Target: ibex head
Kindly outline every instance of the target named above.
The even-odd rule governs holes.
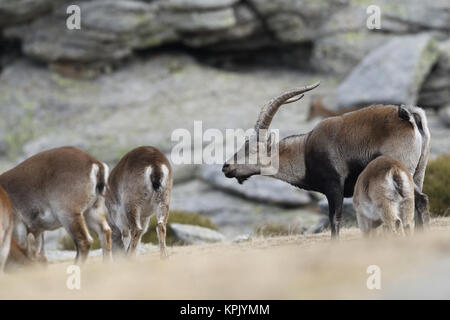
[[[255,132],[248,137],[243,147],[224,163],[222,170],[226,177],[231,178],[236,178],[241,184],[251,176],[261,174],[262,167],[270,165],[263,156],[273,151],[271,146],[274,141],[272,133],[267,139],[267,132],[274,116],[281,105],[292,103],[298,101],[304,96],[303,93],[311,90],[317,87],[321,83],[319,82],[312,85],[297,89],[290,90],[271,100],[263,107],[254,128]]]

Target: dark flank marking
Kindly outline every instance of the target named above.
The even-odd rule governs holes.
[[[162,176],[162,171],[160,167],[159,166],[157,167],[152,167],[152,171],[150,175],[150,179],[154,190],[158,190],[161,186]]]
[[[105,183],[101,182],[102,183],[98,183],[96,189],[97,189],[97,193],[102,194],[103,194],[103,193],[105,189]]]
[[[399,105],[401,106],[398,106],[398,116],[403,120],[409,121],[410,119],[410,114],[403,105]]]
[[[98,164],[98,163],[96,164],[100,167],[99,168],[97,175],[97,184],[96,189],[98,194],[102,194],[104,193],[107,181],[105,181],[105,169],[103,165],[104,164]]]
[[[356,183],[358,177],[368,164],[373,160],[382,154],[378,152],[372,155],[368,160],[358,159],[352,159],[347,162],[348,173],[345,179],[344,186],[344,197],[352,197],[354,192],[354,187]]]
[[[417,113],[413,113],[413,117],[416,124],[422,136],[424,133],[424,131],[422,122],[420,117]]]
[[[298,186],[327,194],[330,190],[330,186],[333,185],[330,181],[339,184],[340,176],[330,160],[328,153],[324,152],[306,152],[305,162],[306,164],[306,172],[304,180],[299,183]]]

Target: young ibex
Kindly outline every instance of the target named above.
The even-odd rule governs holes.
[[[97,160],[87,153],[75,147],[62,147],[39,153],[27,159],[14,168],[0,175],[0,184],[9,195],[13,207],[14,227],[13,236],[21,246],[25,247],[28,233],[32,233],[38,242],[39,249],[44,255],[44,246],[43,231],[48,230],[53,230],[63,226],[72,238],[77,248],[76,262],[84,262],[88,255],[89,250],[93,240],[89,233],[88,228],[99,236],[105,259],[109,259],[111,255],[111,230],[107,223],[106,217],[103,209],[104,195],[108,173],[107,165]]]
[[[414,228],[414,201],[415,191],[413,178],[408,170],[400,161],[388,156],[380,156],[369,163],[359,176],[355,185],[353,203],[356,211],[358,224],[362,232],[366,235],[370,235],[375,228],[382,224],[385,229],[396,235],[413,234]],[[427,210],[428,202],[426,195],[420,194],[417,202],[422,206],[420,210]]]
[[[315,96],[311,98],[310,105],[306,121],[310,121],[318,117],[325,118],[342,115],[349,112],[355,111],[361,109],[361,107],[349,107],[337,110],[333,110],[329,109],[324,105],[322,96]]]
[[[123,252],[127,250],[128,255],[135,255],[142,236],[148,229],[149,221],[152,216],[156,215],[157,226],[156,230],[159,241],[161,258],[167,257],[166,246],[166,230],[173,179],[171,166],[166,156],[157,149],[149,146],[143,146],[132,150],[123,157],[112,171],[109,177],[106,198],[106,205],[108,212],[108,220],[112,230],[113,252]]]
[[[279,152],[278,172],[271,176],[301,188],[320,192],[326,195],[328,201],[331,232],[333,237],[338,237],[342,212],[343,198],[352,196],[357,177],[371,160],[381,155],[389,155],[401,161],[413,176],[417,190],[421,192],[429,148],[430,136],[424,111],[416,107],[401,108],[391,105],[369,107],[339,116],[326,119],[320,122],[313,130],[306,134],[290,136],[280,141],[277,145]],[[303,95],[296,99],[292,98],[317,87],[319,83],[283,93],[264,106],[255,125],[256,134],[257,148],[249,148],[249,140],[244,144],[245,152],[239,151],[223,165],[223,171],[227,178],[236,178],[240,184],[251,176],[260,174],[263,167],[260,161],[256,164],[249,164],[248,158],[259,158],[259,150],[270,150],[271,146],[265,137],[259,137],[260,130],[267,130],[275,114],[281,105],[299,100]],[[418,223],[422,221],[422,213],[418,212]]]

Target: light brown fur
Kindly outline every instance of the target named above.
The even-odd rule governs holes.
[[[87,153],[77,148],[71,147],[62,147],[42,152],[24,161],[14,168],[0,175],[0,183],[9,195],[14,210],[14,237],[21,246],[26,246],[26,235],[31,232],[39,242],[40,251],[44,254],[44,246],[43,231],[48,230],[53,230],[63,226],[75,242],[77,250],[76,262],[84,262],[93,241],[89,233],[88,228],[97,234],[101,242],[105,259],[109,259],[111,255],[111,233],[103,209],[104,198],[102,193],[106,183],[105,171],[107,167]]]
[[[399,161],[391,157],[385,156],[380,156],[368,164],[357,180],[355,188],[353,201],[357,215],[358,224],[363,233],[369,235],[378,225],[383,224],[384,229],[396,235],[412,234],[414,230],[414,182],[410,173],[404,165]]]
[[[113,248],[115,252],[126,250],[129,255],[134,255],[143,235],[147,230],[151,216],[156,215],[157,223],[157,231],[160,247],[161,257],[167,257],[166,244],[166,226],[169,213],[169,208],[173,177],[171,165],[163,153],[153,147],[140,147],[131,151],[124,156],[112,171],[108,181],[108,187],[106,195],[106,205],[108,209],[108,219],[112,229]]]

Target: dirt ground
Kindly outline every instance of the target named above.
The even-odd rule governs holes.
[[[331,241],[329,233],[268,238],[257,238],[246,242],[196,246],[171,247],[169,260],[160,261],[158,249],[142,255],[131,261],[119,261],[105,265],[99,257],[90,258],[81,269],[81,289],[69,290],[66,283],[70,275],[66,271],[71,262],[50,264],[47,268],[22,270],[0,277],[0,299],[305,299],[450,298],[450,279],[448,272],[450,265],[450,218],[433,219],[430,231],[418,233],[412,238],[396,239],[380,236],[373,239],[363,239],[358,229],[344,229],[340,241]],[[373,264],[380,268],[381,289],[368,290],[366,282],[369,276],[366,269]]]

